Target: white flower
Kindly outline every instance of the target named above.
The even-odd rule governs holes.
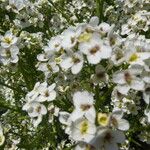
[[[124,58],[125,53],[124,55],[124,49],[123,48],[115,47],[113,50],[111,58],[111,60],[113,63],[113,64],[117,66],[123,64],[124,60],[125,62],[125,56]]]
[[[46,107],[42,104],[41,104],[38,102],[29,102],[31,103],[26,103],[23,107],[22,109],[27,111],[29,116],[32,117],[37,117],[41,115],[45,115],[47,112],[47,111]]]
[[[122,26],[121,35],[123,35],[127,34],[127,35],[132,31],[130,26],[130,29],[128,24],[123,24]]]
[[[59,72],[59,68],[55,61],[49,61],[47,62],[40,62],[36,65],[37,69],[43,72],[44,72],[46,78],[49,78],[47,77],[51,76],[52,73],[56,73]]]
[[[16,26],[22,29],[30,26],[31,25],[28,19],[28,15],[27,17],[26,12],[18,13],[19,12],[14,9],[15,13],[16,11],[17,13],[16,17],[13,21],[15,25]],[[21,32],[20,36],[22,34]]]
[[[81,119],[77,119],[74,123],[73,121],[73,125],[71,131],[71,135],[70,133],[71,138],[72,138],[76,141],[81,141],[88,142],[92,140],[95,136],[96,129],[95,124],[91,123],[91,122],[84,118],[79,118]]]
[[[16,44],[18,39],[16,36],[15,37],[11,31],[7,31],[4,36],[0,36],[1,46],[4,48],[9,48],[11,46]]]
[[[69,125],[70,125],[70,121],[69,120],[70,114],[68,112],[62,111],[60,112],[59,113],[59,120],[62,124]]]
[[[112,47],[115,48],[115,47],[119,47],[122,44],[122,38],[118,34],[114,32],[114,27],[116,26],[112,25],[111,28],[109,27],[109,30],[107,31],[108,33],[109,42]],[[109,32],[108,31],[109,31]]]
[[[84,91],[82,92],[78,92],[74,93],[73,97],[73,101],[75,108],[70,117],[71,117],[71,120],[74,121],[79,118],[84,116],[89,120],[92,122],[96,122],[95,121],[96,114],[95,109],[93,105],[94,101],[93,96],[92,94],[87,92],[88,91]]]
[[[115,111],[111,114],[110,121],[112,125],[113,126],[118,129],[124,131],[128,130],[129,128],[129,124],[127,120],[123,119],[122,120],[123,114],[123,112],[121,111]]]
[[[54,106],[53,104],[49,104],[48,108],[49,120],[48,119],[49,123],[52,123],[54,119],[54,116],[58,117],[59,113],[59,108]]]
[[[110,32],[111,27],[110,26],[110,25],[104,22],[102,22],[98,27],[99,30],[101,35],[104,36],[106,36],[108,32]]]
[[[91,38],[88,42],[83,42],[79,44],[79,50],[86,55],[87,55],[88,62],[92,64],[96,64],[100,62],[102,58],[103,59],[107,59],[110,58],[112,50],[110,46],[103,43],[102,38],[101,40],[100,34],[96,33],[93,33],[92,37]]]
[[[41,123],[42,119],[42,115],[39,115],[35,118],[31,118],[31,120],[33,124],[34,127],[36,127]]]
[[[70,114],[68,112],[62,111],[63,112],[59,112],[59,121],[66,126],[65,131],[66,134],[70,135],[72,131],[73,122],[72,122],[70,118]]]
[[[113,79],[114,83],[117,83],[118,85],[118,91],[121,93],[126,95],[130,89],[133,89],[139,91],[143,91],[144,89],[144,85],[145,87],[144,81],[142,80],[138,77],[137,76],[141,74],[142,70],[143,69],[139,66],[134,66],[126,70],[122,71],[118,71],[113,75]]]
[[[18,47],[16,46],[12,46],[6,49],[2,47],[0,47],[0,54],[1,58],[0,59],[4,65],[7,65],[11,63],[17,63],[19,59],[18,57],[19,51]]]
[[[134,46],[133,42],[126,42],[125,44],[126,50],[125,48],[125,52],[124,56],[125,54],[125,59],[127,63],[132,64],[137,64],[145,66],[143,65],[145,65],[144,60],[148,59],[149,57],[150,59],[150,52],[141,52],[137,51],[138,47]]]
[[[94,16],[90,19],[89,24],[90,26],[94,27],[98,26],[99,22],[99,18],[96,16]]]
[[[78,53],[74,53],[72,56],[68,56],[64,57],[61,63],[60,64],[60,65],[63,69],[68,70],[70,68],[71,68],[71,72],[74,74],[78,74],[81,70],[83,66],[83,61],[84,63],[83,58],[83,57],[81,53],[79,51]]]
[[[74,47],[77,42],[77,38],[78,38],[82,31],[82,27],[80,26],[76,28],[72,27],[70,27],[63,32],[62,35],[63,39],[61,44],[64,50],[65,49],[67,51]]]
[[[112,131],[114,130],[104,128],[100,128],[97,133],[97,135],[91,142],[91,144],[95,147],[96,147],[97,150],[103,150],[101,149],[108,150],[118,150],[118,146],[117,143],[123,143],[125,141],[125,137],[123,133],[123,132],[116,130]]]
[[[42,82],[44,83],[37,82],[34,87],[34,89],[27,94],[26,97],[27,102],[34,102],[32,101],[40,102],[49,101],[53,101],[56,97],[56,91],[54,89],[56,85],[54,82],[52,85],[48,86],[47,82]]]
[[[56,91],[53,89],[57,86],[56,85],[54,82],[52,85],[48,86],[48,85],[45,81],[44,84],[43,82],[39,88],[39,94],[40,94],[36,100],[36,101],[40,102],[49,101],[53,101],[56,97]]]
[[[26,98],[27,102],[29,102],[36,101],[36,100],[40,93],[40,89],[39,91],[41,85],[40,82],[37,82],[34,87],[33,90],[28,93],[27,92]]]
[[[45,47],[44,50],[46,53],[50,52],[50,51],[55,53],[59,51],[61,48],[62,37],[61,36],[57,36],[52,38],[51,39],[48,43],[48,46]]]
[[[10,8],[11,8],[15,11],[13,12],[18,12],[19,11],[25,7],[25,0],[9,0],[9,4]]]

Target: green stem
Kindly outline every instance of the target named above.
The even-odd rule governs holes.
[[[103,20],[103,10],[104,0],[96,0],[96,14],[99,18],[101,23]]]

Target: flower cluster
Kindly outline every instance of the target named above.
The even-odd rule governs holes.
[[[68,112],[60,112],[60,121],[67,126],[65,131],[71,138],[79,143],[77,147],[85,147],[91,145],[96,149],[104,147],[106,149],[112,148],[113,149],[117,149],[116,143],[121,143],[125,140],[124,133],[115,129],[124,130],[129,130],[129,124],[127,120],[122,119],[123,113],[138,115],[138,113],[140,102],[137,93],[142,91],[144,100],[148,105],[150,101],[148,91],[150,82],[149,73],[149,61],[150,57],[149,44],[150,44],[148,40],[141,36],[137,37],[130,36],[125,39],[121,37],[118,33],[114,32],[114,26],[104,23],[99,24],[99,21],[97,17],[93,17],[88,24],[80,24],[75,27],[70,27],[55,37],[53,37],[48,41],[48,45],[44,47],[44,53],[38,55],[37,58],[40,62],[36,65],[40,71],[44,72],[46,80],[54,74],[71,72],[73,76],[80,73],[86,64],[95,66],[95,74],[91,74],[91,80],[95,85],[101,85],[102,81],[105,84],[116,84],[112,92],[112,96],[113,112],[109,114],[103,113],[104,112],[97,113],[95,109],[93,95],[85,91],[81,92],[79,91],[74,93],[73,98],[73,102],[75,109],[70,115]],[[111,75],[108,71],[120,66],[125,65],[125,69],[116,71]],[[109,69],[105,70],[103,66],[98,64],[103,64]],[[97,143],[101,139],[102,143]],[[109,135],[108,140],[106,137]]]
[[[44,47],[44,53],[37,56],[39,63],[37,64],[38,70],[43,71],[46,77],[46,78],[52,74],[53,73],[58,73],[60,66],[63,71],[71,70],[72,74],[78,74],[81,70],[85,62],[87,58],[87,60],[89,64],[98,64],[101,60],[110,58],[112,51],[112,49],[110,45],[109,37],[107,36],[111,29],[111,28],[107,23],[103,23],[99,25],[98,26],[99,21],[97,17],[92,17],[89,23],[90,24],[80,24],[76,27],[70,27],[64,31],[61,35],[54,37],[53,36],[51,40],[49,40],[48,45]]]
[[[4,150],[13,149],[40,149],[67,150],[71,149],[80,150],[136,150],[137,147],[144,147],[142,143],[150,144],[149,128],[150,122],[150,34],[149,30],[150,22],[149,0],[98,0],[94,1],[86,0],[6,0],[0,0],[0,123],[0,145]]]
[[[0,61],[5,65],[7,65],[11,63],[17,63],[19,58],[18,59],[19,47],[18,49],[17,44],[18,38],[14,35],[13,34],[11,31],[7,31],[4,36],[0,35],[0,43],[1,41],[0,50]]]
[[[86,91],[81,91],[83,92],[78,92],[74,93],[73,98],[74,107],[75,107],[72,113],[70,114],[67,112],[61,112],[59,113],[60,115],[59,119],[61,123],[62,123],[67,126],[66,127],[65,131],[70,137],[71,138],[76,141],[79,142],[77,147],[76,148],[77,150],[80,149],[92,148],[95,149],[103,149],[103,148],[107,150],[112,149],[117,149],[117,143],[122,143],[125,141],[125,137],[122,131],[125,131],[129,129],[129,124],[127,120],[123,119],[122,120],[123,114],[121,111],[115,111],[112,113],[107,114],[107,113],[96,112],[94,105],[95,102],[93,98],[93,94],[89,93]]]
[[[46,82],[42,83],[37,82],[35,85],[33,90],[26,95],[26,101],[27,101],[25,105],[23,106],[23,110],[27,111],[29,116],[33,119],[33,123],[35,127],[42,121],[42,116],[46,114],[47,114],[47,110],[44,104],[41,103],[52,102],[56,97],[56,93],[54,89],[56,85],[54,84],[53,84],[49,86],[48,85]],[[48,107],[49,113],[52,109],[55,110],[50,104]]]

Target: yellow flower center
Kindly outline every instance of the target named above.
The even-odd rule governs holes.
[[[8,44],[10,44],[12,41],[12,39],[7,37],[5,39],[4,37],[4,42]]]
[[[63,60],[59,57],[55,58],[56,65],[57,64],[61,64],[59,63]]]
[[[89,125],[88,127],[88,121],[86,120],[82,122],[80,128],[81,135],[82,134],[86,134],[88,130]]]
[[[91,39],[92,35],[93,34],[85,32],[81,34],[78,39],[79,42],[87,42]]]
[[[133,62],[137,60],[138,59],[138,55],[135,53],[131,55],[129,59],[130,62]]]
[[[109,122],[109,118],[107,114],[103,113],[99,113],[98,116],[97,120],[99,125],[103,126],[107,126]]]

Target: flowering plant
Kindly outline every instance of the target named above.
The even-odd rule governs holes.
[[[0,104],[0,149],[9,150],[77,150],[149,150],[150,138],[150,38],[150,13],[149,8],[150,0],[97,0],[93,1],[87,0],[25,0],[0,0]]]

